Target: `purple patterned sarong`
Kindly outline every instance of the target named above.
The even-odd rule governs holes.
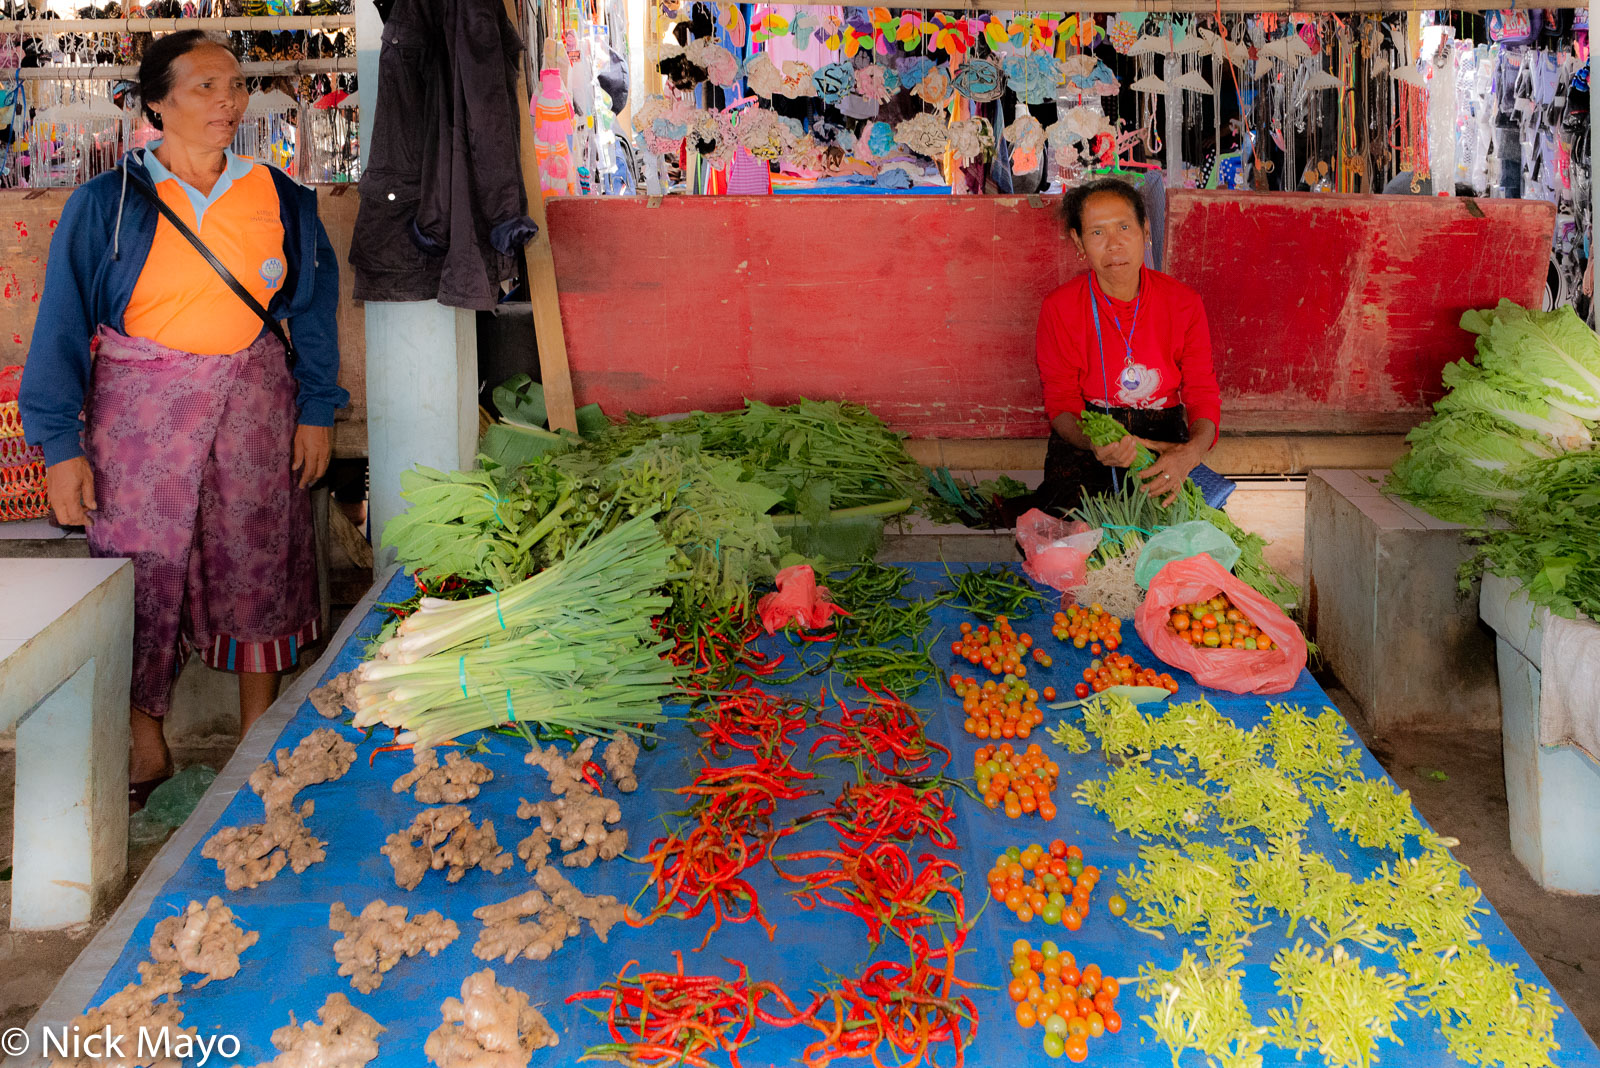
[[[284,671],[297,663],[301,647],[320,636],[309,494],[298,487],[290,465],[295,424],[295,385],[280,342],[266,332],[245,351],[224,357],[176,352],[147,339],[132,339],[101,326],[86,413],[86,445],[98,506],[87,534],[92,556],[132,558],[135,569],[135,627],[131,704],[153,716],[167,713],[177,672],[192,649],[210,667],[231,671]]]

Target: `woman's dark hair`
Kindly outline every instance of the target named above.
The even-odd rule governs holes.
[[[1090,197],[1099,194],[1111,194],[1123,198],[1132,209],[1141,227],[1145,226],[1147,221],[1146,209],[1142,196],[1132,185],[1120,179],[1107,177],[1091,181],[1075,187],[1068,192],[1062,201],[1060,213],[1067,232],[1082,235],[1082,211]]]
[[[144,117],[158,130],[162,128],[162,119],[149,107],[150,103],[162,101],[173,89],[173,66],[178,58],[199,48],[211,46],[227,49],[227,45],[208,35],[206,31],[199,29],[188,29],[157,38],[144,54],[139,67],[137,91]]]

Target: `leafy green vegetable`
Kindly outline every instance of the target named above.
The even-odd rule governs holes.
[[[1243,971],[1218,962],[1204,966],[1186,949],[1176,967],[1168,971],[1146,963],[1140,967],[1136,991],[1143,1000],[1158,1002],[1150,1015],[1140,1017],[1171,1050],[1174,1068],[1178,1068],[1183,1051],[1195,1048],[1216,1068],[1260,1068],[1263,1059],[1261,1053],[1269,1028],[1255,1025],[1242,993]]]
[[[1305,854],[1302,850],[1300,833],[1273,836],[1266,852],[1256,846],[1253,856],[1239,864],[1240,881],[1261,912],[1270,909],[1288,918],[1287,936],[1293,935],[1301,919],[1316,929],[1328,944],[1349,940],[1376,948],[1388,944],[1361,915],[1355,880],[1318,853]]]
[[[1600,341],[1569,308],[1553,312],[1527,311],[1506,300],[1493,310],[1469,311],[1461,318],[1461,327],[1477,334],[1478,363],[1462,361],[1445,366],[1442,379],[1451,391],[1434,405],[1436,416],[1407,435],[1412,448],[1393,468],[1386,489],[1443,519],[1471,524],[1518,509],[1525,492],[1539,481],[1534,463],[1595,447],[1594,424],[1600,417]]]
[[[1463,945],[1479,938],[1476,915],[1487,914],[1479,890],[1460,881],[1466,870],[1443,849],[1428,849],[1416,858],[1398,858],[1382,866],[1356,890],[1364,918],[1370,925],[1411,932],[1414,944],[1430,951],[1453,945]]]
[[[1153,736],[1176,751],[1179,765],[1187,767],[1192,759],[1206,778],[1215,779],[1238,770],[1247,771],[1258,768],[1262,739],[1258,730],[1244,731],[1207,701],[1202,698],[1185,704],[1170,704],[1154,730]]]
[[[1250,827],[1268,834],[1290,833],[1303,827],[1310,815],[1310,808],[1295,783],[1279,769],[1257,766],[1232,766],[1214,775],[1214,779],[1223,789],[1213,797],[1221,831],[1230,834]]]
[[[1519,581],[1532,601],[1570,619],[1580,611],[1591,618],[1600,618],[1600,504],[1600,451],[1573,454],[1531,462],[1521,470],[1525,493],[1510,510],[1506,527],[1481,532],[1479,549],[1466,577],[1484,567]]]
[[[1053,742],[1064,747],[1070,752],[1076,754],[1084,754],[1090,751],[1091,746],[1084,732],[1064,719],[1059,722],[1057,726],[1048,730],[1048,735]]]
[[[1156,720],[1141,713],[1131,701],[1120,695],[1108,692],[1096,696],[1083,706],[1084,723],[1088,730],[1100,739],[1102,750],[1108,757],[1130,754],[1147,755],[1162,746]]]
[[[1314,777],[1341,778],[1354,773],[1359,765],[1359,758],[1345,730],[1345,720],[1335,709],[1327,708],[1313,721],[1302,707],[1268,702],[1269,714],[1265,725],[1266,737],[1276,767],[1293,778],[1301,781]]]
[[[1157,844],[1140,849],[1141,868],[1130,868],[1118,874],[1118,884],[1135,908],[1127,922],[1137,929],[1155,932],[1167,927],[1180,934],[1205,933],[1197,941],[1212,962],[1236,961],[1252,932],[1266,925],[1250,922],[1246,907],[1249,898],[1238,881],[1238,864],[1226,848],[1190,842],[1180,849]]]
[[[1305,792],[1324,812],[1333,828],[1347,831],[1361,846],[1379,847],[1399,851],[1408,837],[1423,834],[1423,828],[1416,816],[1407,791],[1395,791],[1385,781],[1354,774],[1342,778],[1332,785],[1313,783],[1306,785]]]
[[[1374,967],[1362,968],[1359,960],[1351,957],[1337,944],[1327,959],[1320,949],[1308,949],[1298,941],[1293,948],[1281,950],[1272,965],[1280,992],[1291,999],[1292,1010],[1270,1009],[1273,1042],[1298,1054],[1315,1047],[1329,1068],[1366,1068],[1377,1059],[1373,1053],[1379,1037],[1399,1041],[1393,1030],[1393,1021],[1403,1018],[1407,987],[1403,976],[1380,972]]]
[[[1116,829],[1139,838],[1163,837],[1179,840],[1202,829],[1212,806],[1212,799],[1205,791],[1181,778],[1154,771],[1141,761],[1117,766],[1104,779],[1083,781],[1073,792],[1074,799],[1105,814]]]
[[[1509,300],[1502,300],[1494,311],[1468,311],[1461,319],[1462,328],[1480,335],[1477,344],[1481,364],[1491,372],[1540,386],[1550,404],[1588,422],[1600,421],[1600,341],[1570,306],[1547,312],[1524,309]]]
[[[1543,1068],[1552,1064],[1550,1053],[1560,1048],[1552,1036],[1557,1009],[1552,1005],[1548,990],[1516,978],[1517,966],[1495,963],[1486,947],[1480,944],[1464,947],[1450,946],[1436,953],[1413,946],[1394,951],[1394,958],[1412,986],[1411,996],[1422,1011],[1436,1015],[1450,1051],[1461,1060],[1474,1065],[1502,1064],[1506,1068]]]

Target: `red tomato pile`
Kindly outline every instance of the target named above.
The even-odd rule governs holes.
[[[1010,675],[1023,679],[1027,673],[1027,660],[1030,656],[1039,666],[1050,667],[1054,660],[1043,650],[1034,648],[1034,639],[1030,634],[1016,632],[1010,625],[1006,616],[998,616],[993,629],[981,623],[975,628],[971,622],[963,622],[960,627],[962,638],[951,643],[951,653],[967,660],[969,664],[982,666],[993,675]]]
[[[1168,628],[1175,636],[1197,647],[1254,650],[1269,650],[1275,647],[1270,637],[1260,631],[1251,620],[1224,595],[1220,593],[1208,601],[1173,608],[1169,616]]]
[[[1038,744],[1031,744],[1020,756],[1008,741],[998,747],[986,746],[979,748],[974,755],[974,770],[978,786],[987,807],[997,809],[1002,807],[1009,818],[1016,819],[1027,813],[1037,813],[1043,820],[1054,820],[1057,809],[1050,795],[1058,780],[1060,766],[1047,758]]]
[[[1117,685],[1161,687],[1174,694],[1180,688],[1171,675],[1143,667],[1126,654],[1108,652],[1104,657],[1093,660],[1083,673],[1084,682],[1074,687],[1077,697],[1087,697],[1090,691],[1096,694]]]
[[[991,679],[979,684],[976,678],[951,674],[950,683],[956,696],[962,700],[966,717],[963,724],[964,731],[980,738],[1027,738],[1034,727],[1043,723],[1043,716],[1037,704],[1041,694],[1016,676],[1008,675],[1000,682]],[[1046,688],[1047,700],[1055,694],[1052,688]]]
[[[1012,980],[1007,990],[1015,1005],[1016,1022],[1025,1030],[1041,1024],[1044,1030],[1043,1049],[1052,1060],[1065,1056],[1073,1062],[1081,1062],[1088,1057],[1088,1040],[1121,1031],[1122,1021],[1114,1006],[1121,984],[1112,976],[1102,976],[1100,966],[1090,963],[1079,969],[1073,953],[1061,951],[1048,940],[1036,951],[1027,940],[1018,940],[1012,945]]]
[[[1091,643],[1100,642],[1109,650],[1116,650],[1122,642],[1120,618],[1107,614],[1098,603],[1087,607],[1071,605],[1063,612],[1058,612],[1054,614],[1052,633],[1058,640],[1071,643],[1080,650]]]
[[[1100,873],[1098,868],[1084,865],[1082,850],[1056,839],[1046,848],[1035,843],[1021,850],[1013,846],[999,856],[987,876],[990,896],[1011,910],[1020,921],[1026,923],[1036,918],[1049,926],[1061,925],[1072,931],[1078,931],[1090,911],[1090,896],[1098,881]]]

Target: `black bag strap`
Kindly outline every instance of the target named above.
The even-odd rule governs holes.
[[[284,347],[289,365],[293,366],[298,358],[289,338],[280,324],[260,302],[243,286],[221,261],[154,190],[139,181],[129,181],[129,185],[135,189],[157,209],[209,264],[234,294],[256,315]]]

